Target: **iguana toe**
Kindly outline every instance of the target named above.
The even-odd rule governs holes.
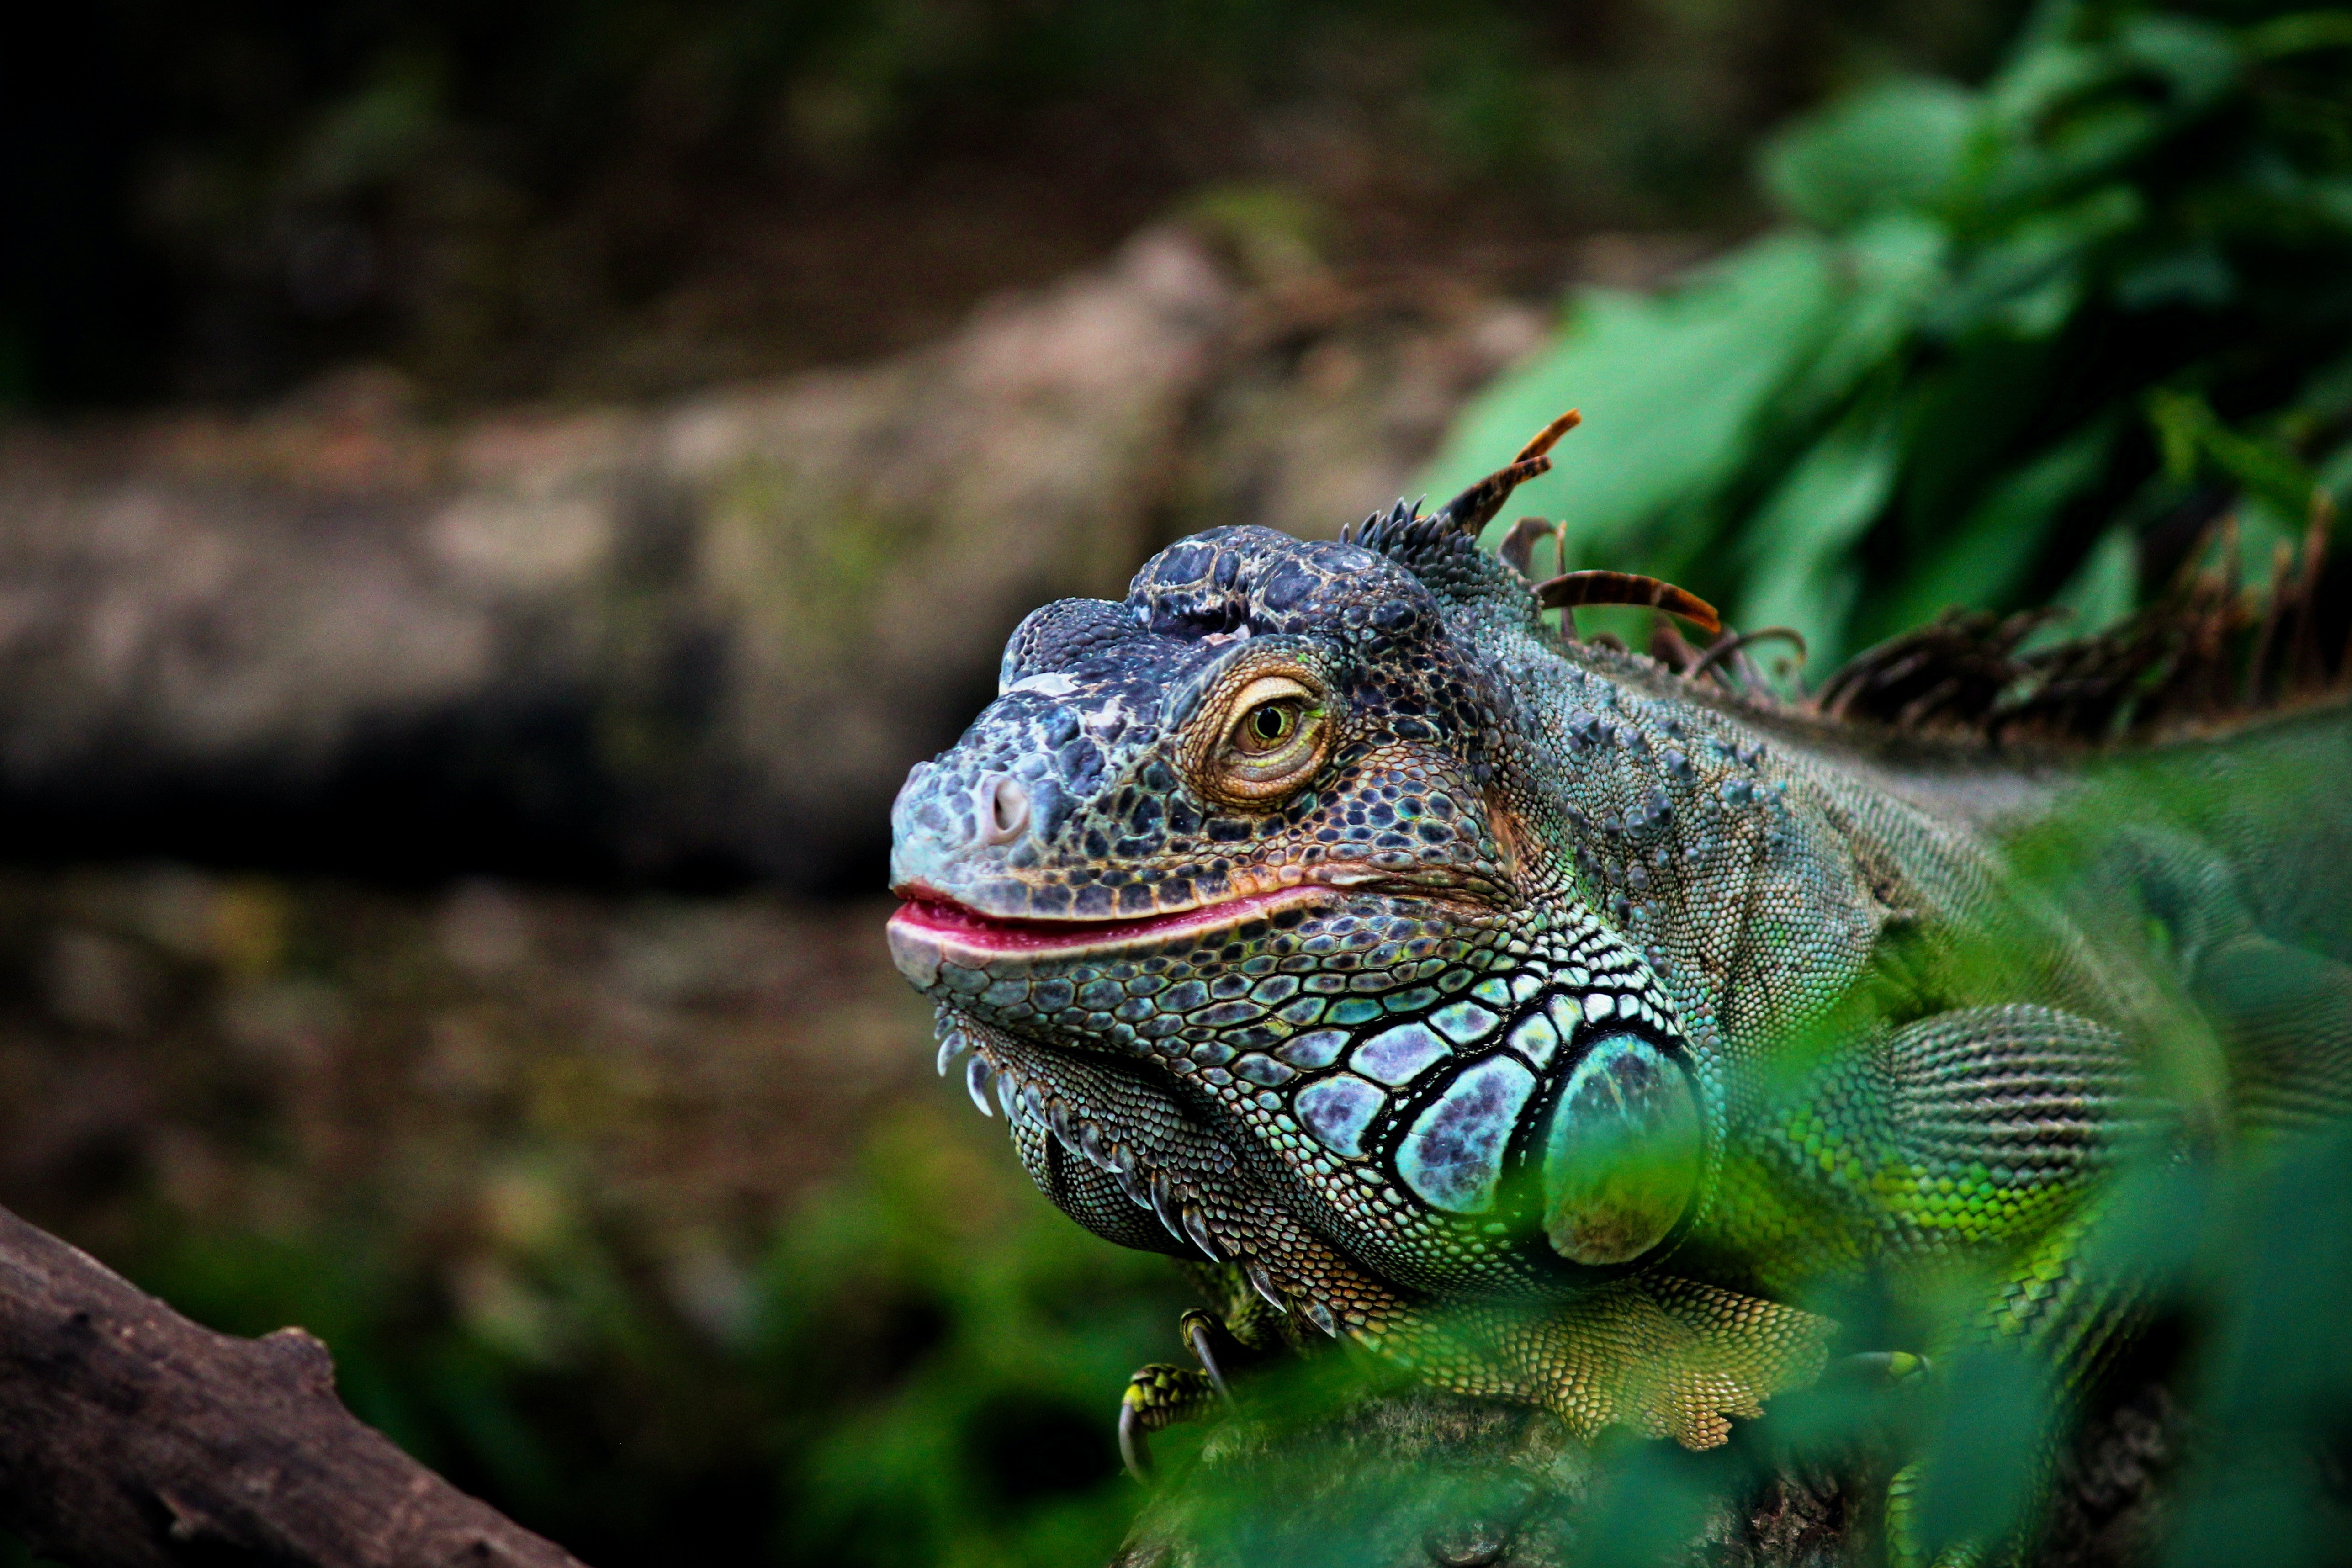
[[[1156,1363],[1138,1369],[1122,1396],[1117,1432],[1122,1461],[1129,1472],[1139,1480],[1149,1480],[1151,1473],[1148,1435],[1181,1422],[1199,1419],[1213,1409],[1223,1392],[1208,1372]]]
[[[1195,1308],[1183,1311],[1179,1320],[1180,1337],[1195,1356],[1219,1398],[1230,1408],[1235,1402],[1220,1363],[1221,1343],[1231,1344],[1234,1337],[1212,1314],[1202,1309]]]

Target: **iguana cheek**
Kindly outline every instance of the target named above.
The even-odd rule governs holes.
[[[1498,869],[1506,880],[1517,885],[1522,879],[1522,870],[1529,859],[1527,848],[1528,832],[1503,798],[1490,792],[1486,798],[1486,822],[1496,849]]]
[[[1545,1233],[1554,1250],[1572,1262],[1595,1267],[1622,1264],[1644,1255],[1665,1239],[1688,1208],[1700,1178],[1702,1150],[1697,1101],[1687,1076],[1650,1043],[1630,1033],[1596,1040],[1562,1087],[1544,1132],[1542,1173]]]

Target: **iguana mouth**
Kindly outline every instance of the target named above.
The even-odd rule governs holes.
[[[1335,889],[1321,884],[1305,884],[1196,905],[1187,909],[1125,919],[1030,919],[991,916],[925,888],[908,889],[887,928],[894,955],[902,971],[913,974],[908,963],[935,971],[941,962],[974,968],[1010,958],[1059,958],[1146,946],[1220,931],[1332,898]]]

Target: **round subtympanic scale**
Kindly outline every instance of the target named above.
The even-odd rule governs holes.
[[[1686,1075],[1647,1041],[1628,1032],[1594,1040],[1561,1087],[1545,1130],[1542,1162],[1545,1235],[1557,1253],[1573,1262],[1596,1267],[1627,1263],[1653,1249],[1670,1234],[1696,1194],[1700,1173],[1701,1145],[1697,1103]]]

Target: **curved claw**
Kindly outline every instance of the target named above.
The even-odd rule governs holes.
[[[1248,1281],[1260,1297],[1277,1313],[1287,1313],[1288,1308],[1280,1293],[1276,1289],[1265,1267],[1253,1256],[1244,1259],[1244,1268]]]
[[[1215,1356],[1212,1321],[1205,1312],[1194,1308],[1186,1311],[1180,1321],[1180,1331],[1187,1346],[1201,1364],[1219,1397],[1230,1408],[1235,1405],[1234,1398]]]
[[[956,1058],[971,1047],[971,1040],[959,1029],[950,1029],[940,1038],[936,1061],[939,1076],[944,1077]]]
[[[1140,1480],[1152,1473],[1147,1436],[1175,1423],[1200,1419],[1213,1408],[1217,1391],[1209,1373],[1197,1370],[1156,1363],[1137,1370],[1122,1396],[1118,1426],[1122,1463]]]
[[[1192,1245],[1192,1241],[1184,1229],[1182,1217],[1174,1190],[1163,1173],[1155,1171],[1150,1176],[1148,1187],[1153,1211],[1171,1237],[1181,1244]]]
[[[1140,1411],[1130,1389],[1129,1396],[1122,1400],[1117,1428],[1118,1447],[1124,1469],[1139,1483],[1150,1484],[1152,1474],[1148,1438],[1148,1429],[1143,1426]]]
[[[1180,1210],[1180,1216],[1185,1235],[1213,1262],[1225,1262],[1225,1256],[1208,1223],[1205,1214],[1196,1203],[1183,1203]]]

